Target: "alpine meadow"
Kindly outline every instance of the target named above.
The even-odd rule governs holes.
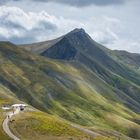
[[[27,1],[19,0],[9,0],[5,1],[1,0],[0,3],[0,126],[0,140],[92,140],[140,140],[140,61],[139,28],[137,28],[140,22],[138,14],[134,14],[139,10],[138,5],[140,5],[139,0],[130,1],[128,0],[83,0],[79,1],[75,0],[67,1],[69,0],[48,0],[44,1],[38,0]],[[93,17],[99,17],[95,20],[91,20]],[[121,8],[116,12],[116,8]],[[127,19],[129,12],[131,15]],[[114,16],[113,19],[108,17]],[[103,15],[102,22],[100,20]],[[135,19],[131,24],[131,20]]]

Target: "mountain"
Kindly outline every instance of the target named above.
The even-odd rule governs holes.
[[[76,29],[57,39],[39,43],[17,46],[9,42],[0,42],[0,90],[1,104],[8,98],[11,102],[21,101],[27,103],[41,111],[46,112],[55,117],[64,119],[69,122],[79,124],[99,133],[104,136],[115,137],[124,139],[130,137],[139,139],[140,137],[139,133],[140,129],[140,118],[139,111],[140,105],[140,73],[138,67],[131,67],[131,64],[126,64],[124,60],[119,59],[122,54],[118,51],[117,53],[108,49],[94,41],[83,29]],[[22,116],[28,119],[34,118],[39,119],[42,117],[35,117],[35,115]],[[24,130],[25,127],[22,122],[22,119],[19,119],[20,128]],[[20,133],[16,125],[12,126],[13,130]],[[128,57],[123,56],[123,59],[128,59]],[[129,53],[131,56],[135,57],[133,54]],[[32,121],[33,125],[37,121]],[[24,120],[26,125],[26,120]]]
[[[113,53],[116,59],[120,60],[119,61],[124,63],[128,65],[129,66],[133,67],[137,69],[139,69],[140,65],[140,54],[135,53],[131,53],[124,51],[120,51],[117,50],[113,51]]]
[[[63,60],[84,65],[85,67],[89,69],[99,77],[110,85],[120,90],[125,94],[130,97],[138,103],[137,106],[135,103],[131,102],[127,103],[127,98],[125,102],[125,103],[128,107],[133,109],[134,111],[139,112],[139,107],[140,97],[136,95],[140,94],[139,93],[139,88],[135,85],[139,85],[140,83],[139,71],[137,72],[126,65],[126,61],[132,61],[130,65],[134,62],[134,61],[138,63],[139,61],[139,57],[135,57],[135,54],[127,53],[130,56],[126,55],[125,54],[124,58],[121,52],[112,51],[99,44],[93,40],[92,39],[83,29],[74,29],[74,30],[67,34],[57,39],[37,44],[23,46],[26,48],[28,48],[32,47],[32,52],[34,52],[46,57],[53,58],[51,59]],[[123,61],[119,62],[121,57]],[[36,52],[36,51],[38,47],[38,52]],[[135,104],[135,107],[132,105]],[[121,86],[123,83],[123,87]],[[122,94],[119,95],[122,96]],[[130,55],[132,56],[131,58]],[[114,59],[117,58],[119,59]],[[130,58],[129,60],[127,59]],[[133,82],[134,84],[131,83]]]

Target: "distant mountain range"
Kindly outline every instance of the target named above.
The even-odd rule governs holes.
[[[95,41],[82,29],[76,29],[63,36],[53,40],[37,43],[17,46],[9,42],[0,42],[0,86],[9,90],[10,94],[6,95],[23,101],[41,110],[60,117],[75,123],[96,129],[99,131],[117,131],[131,137],[140,139],[140,115],[139,117],[140,109],[140,55],[131,53],[124,51],[110,50]]]

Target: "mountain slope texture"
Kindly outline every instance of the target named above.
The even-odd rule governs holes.
[[[36,115],[39,120],[41,115],[45,123],[45,114],[46,113],[50,121],[51,116],[63,119],[68,123],[74,123],[80,125],[98,133],[102,136],[107,137],[107,139],[130,139],[128,138],[140,139],[140,83],[140,75],[139,64],[140,54],[133,54],[123,51],[113,51],[108,49],[94,41],[83,29],[76,29],[67,34],[54,40],[26,45],[21,45],[17,46],[9,42],[0,42],[0,94],[1,104],[5,104],[6,100],[10,102],[22,101],[30,105],[39,110],[45,112],[43,113],[35,113],[28,114],[19,119],[14,125],[16,126],[11,125],[11,129],[18,133],[17,126],[25,127],[22,123],[23,119],[27,124],[27,120],[33,119]],[[44,131],[45,125],[40,131]],[[29,124],[31,128],[33,124]],[[32,123],[36,122],[35,119]],[[20,131],[17,135],[19,135]]]

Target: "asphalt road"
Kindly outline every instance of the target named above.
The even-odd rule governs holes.
[[[85,128],[79,126],[74,124],[71,124],[71,126],[80,130],[88,134],[92,137],[94,138],[98,136],[99,136],[101,135],[97,133]]]
[[[8,136],[12,139],[15,140],[21,140],[13,134],[9,128],[9,125],[8,125],[10,118],[14,115],[19,113],[20,111],[21,110],[17,108],[15,112],[14,113],[12,112],[7,113],[7,115],[4,121],[3,122],[3,126],[2,124],[3,129]],[[8,118],[8,116],[9,116],[9,117]]]

